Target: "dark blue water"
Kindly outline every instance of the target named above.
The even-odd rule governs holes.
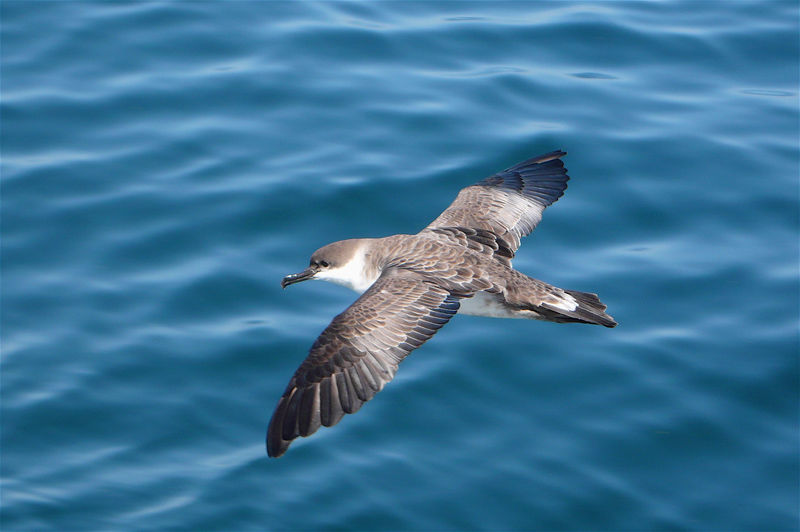
[[[2,524],[4,530],[176,529],[549,530],[615,529],[776,530],[798,529],[799,480],[798,255],[798,6],[796,2],[506,3],[140,3],[26,2],[5,0],[0,6],[2,25]],[[403,363],[395,381],[357,414],[296,444],[278,461],[265,457],[265,426],[288,380],[318,334],[356,295],[326,283],[305,283],[281,291],[280,278],[305,266],[312,250],[335,239],[419,231],[449,203],[460,188],[525,158],[559,148],[566,150],[571,186],[519,251],[516,268],[561,287],[600,293],[618,328],[459,316]]]

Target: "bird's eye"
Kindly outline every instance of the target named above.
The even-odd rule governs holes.
[[[328,262],[323,260],[318,263],[323,267],[329,267],[329,263]]]

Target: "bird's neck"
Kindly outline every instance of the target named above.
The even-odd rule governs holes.
[[[362,293],[368,289],[380,275],[382,270],[379,264],[374,260],[374,256],[371,252],[370,239],[364,239],[362,245],[357,248],[350,260],[339,267],[317,274],[316,278],[344,286],[357,292]]]

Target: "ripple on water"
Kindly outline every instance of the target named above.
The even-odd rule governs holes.
[[[203,529],[641,529],[795,529],[798,512],[798,301],[797,10],[795,3],[724,3],[408,4],[168,3],[0,3],[3,21],[2,324],[2,529]],[[569,151],[570,187],[514,258],[520,270],[558,285],[598,293],[621,325],[611,329],[459,316],[403,364],[395,380],[356,415],[299,442],[280,460],[266,459],[262,440],[271,410],[319,331],[357,296],[332,285],[306,283],[281,291],[280,278],[305,266],[310,252],[333,239],[417,231],[452,200],[459,188],[532,155],[559,148]]]

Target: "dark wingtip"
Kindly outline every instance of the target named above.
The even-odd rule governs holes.
[[[275,441],[269,437],[267,439],[267,453],[270,458],[277,458],[283,455],[287,450],[291,442],[283,440]]]
[[[515,191],[545,207],[551,205],[561,197],[566,189],[569,178],[564,163],[559,159],[567,153],[561,150],[556,150],[523,161],[476,184],[480,186],[499,187]]]
[[[292,440],[284,440],[282,436],[282,427],[286,409],[286,398],[282,397],[270,421],[267,432],[266,443],[266,447],[268,456],[274,458],[282,456],[287,450]]]
[[[540,164],[562,158],[568,153],[559,149],[543,154],[534,157],[521,162],[505,170],[506,171],[512,171],[535,164]]]
[[[538,159],[538,162],[546,162],[554,159],[558,159],[567,155],[567,152],[560,149],[558,149],[553,151],[539,156],[534,159]]]

